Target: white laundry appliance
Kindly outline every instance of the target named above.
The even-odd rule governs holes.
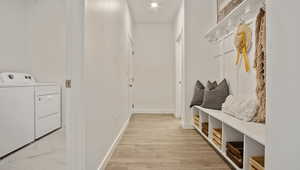
[[[28,144],[52,131],[61,128],[61,106],[60,97],[61,95],[59,86],[54,83],[37,83],[32,75],[21,73],[0,73],[0,150],[0,158]]]
[[[61,128],[61,92],[60,87],[55,84],[47,83],[37,83],[35,86],[35,138],[37,139],[57,129]]]

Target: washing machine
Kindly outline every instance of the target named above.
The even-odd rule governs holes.
[[[23,73],[8,73],[0,73],[0,137],[1,135],[0,144],[0,157],[2,157],[50,133],[51,132],[61,128],[61,91],[59,86],[55,83],[37,83],[32,75]]]
[[[24,74],[4,73],[0,73],[0,137],[1,135],[0,144],[0,158],[32,142],[35,140],[35,98],[34,93],[35,89],[34,84],[34,79],[30,75]]]

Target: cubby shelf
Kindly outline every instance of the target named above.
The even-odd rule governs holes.
[[[216,110],[206,109],[195,105],[192,109],[193,114],[199,114],[200,118],[200,128],[193,124],[194,128],[219,152],[236,170],[249,170],[249,161],[252,156],[264,156],[265,148],[265,125],[251,122],[244,122],[239,120],[220,111]],[[244,141],[244,152],[243,169],[239,168],[226,154],[226,143],[232,141]],[[212,140],[212,128],[222,128],[222,144],[221,148],[216,145]],[[201,124],[205,122],[209,122],[209,136],[207,136],[202,132],[201,128]]]
[[[227,157],[225,152],[224,152],[212,142],[212,140],[208,137],[195,125],[193,125],[196,130],[208,141],[209,141],[209,142],[224,158],[237,170],[243,170],[241,169],[234,164],[232,160],[231,160]]]
[[[209,30],[205,36],[205,38],[210,39],[208,40],[212,42],[214,41],[218,41],[219,38],[222,37],[228,33],[228,30],[230,30],[241,22],[241,20],[247,20],[255,17],[259,8],[264,7],[265,0],[245,0],[237,7],[230,13],[220,22]]]
[[[199,106],[194,106],[194,109],[200,110],[201,111],[218,120],[233,128],[242,133],[257,141],[259,143],[263,145],[265,145],[266,128],[264,124],[257,123],[251,122],[245,122],[231,116],[222,112],[223,111],[216,110],[206,109]]]

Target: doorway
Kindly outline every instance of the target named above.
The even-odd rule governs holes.
[[[129,34],[128,38],[129,42],[128,43],[129,47],[128,56],[128,88],[128,98],[129,114],[130,114],[134,113],[134,109],[135,107],[133,99],[134,91],[134,83],[135,79],[134,77],[133,62],[133,58],[135,54],[134,49],[134,42],[131,36]]]
[[[176,118],[180,118],[180,120],[183,116],[184,110],[184,46],[183,35],[183,31],[181,31],[181,32],[177,38],[176,41],[176,115],[175,113]]]

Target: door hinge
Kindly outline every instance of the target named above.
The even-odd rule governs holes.
[[[71,88],[72,84],[71,80],[66,80],[65,83],[65,87],[67,88]]]

